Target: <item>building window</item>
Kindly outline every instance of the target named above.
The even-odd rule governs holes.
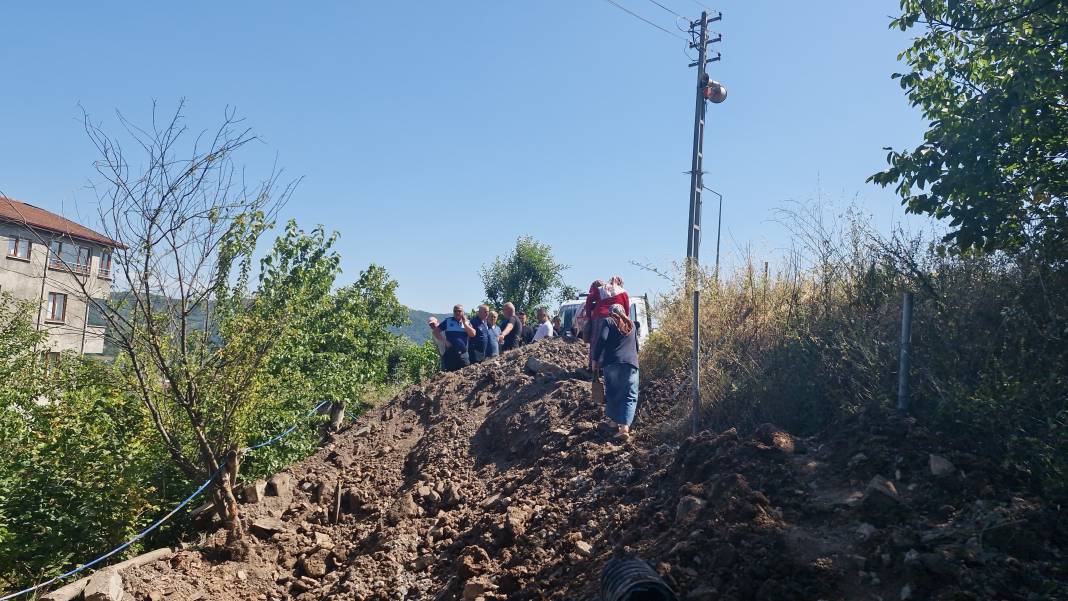
[[[8,238],[7,256],[10,258],[29,260],[30,256],[30,240],[16,236]]]
[[[101,253],[98,274],[102,278],[110,279],[112,275],[112,256],[111,252],[105,251]]]
[[[50,292],[48,295],[47,321],[57,322],[61,323],[65,321],[65,312],[67,301],[67,295],[62,293]]]
[[[64,245],[61,241],[52,241],[50,245],[50,254],[48,263],[50,268],[55,269],[63,269],[64,265],[63,253]]]
[[[49,267],[52,269],[63,270],[68,270],[73,272],[86,274],[90,272],[89,263],[91,254],[89,248],[63,242],[59,241],[53,241],[50,246],[51,254],[49,261]]]
[[[42,352],[42,361],[46,371],[50,371],[59,364],[61,353],[53,351]]]
[[[77,248],[77,257],[75,265],[76,270],[82,273],[89,273],[90,269],[91,254],[90,249],[86,247],[78,246]]]

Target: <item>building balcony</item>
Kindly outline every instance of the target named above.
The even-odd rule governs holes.
[[[64,271],[68,271],[76,274],[87,275],[90,273],[90,265],[84,264],[66,262],[61,259],[55,258],[50,258],[48,261],[48,265],[49,269]]]

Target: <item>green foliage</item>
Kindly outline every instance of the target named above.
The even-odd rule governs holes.
[[[913,106],[919,107],[930,125],[923,142],[913,150],[889,152],[888,169],[869,178],[882,186],[895,185],[908,211],[949,220],[951,231],[945,238],[960,249],[1017,250],[1038,245],[1062,259],[1068,251],[1068,172],[1064,167],[1068,149],[1068,111],[1065,76],[1068,65],[1068,14],[1062,2],[1046,0],[901,0],[902,13],[891,25],[904,31],[921,25],[926,29],[900,57],[910,68],[910,72],[895,74]]]
[[[109,365],[71,355],[46,368],[32,357],[33,347],[42,338],[32,327],[32,307],[3,300],[0,347],[11,351],[0,384],[0,486],[0,588],[49,576],[102,550],[125,541],[143,526],[145,515],[157,512],[162,475],[159,468],[160,449],[154,444],[146,411],[136,398],[121,393],[117,374]]]
[[[407,340],[402,340],[396,346],[391,354],[391,380],[398,384],[419,384],[439,371],[440,362],[437,346],[431,341],[427,341],[422,344],[415,344]]]
[[[517,239],[516,245],[511,254],[503,258],[498,256],[489,267],[483,267],[480,273],[484,285],[487,304],[497,308],[508,302],[513,302],[517,311],[526,311],[531,314],[536,308],[545,304],[550,298],[553,291],[564,287],[562,273],[569,267],[555,261],[550,246],[539,242],[529,236],[524,236]]]
[[[911,350],[912,361],[910,395],[913,413],[929,427],[1001,464],[1051,497],[1068,499],[1068,396],[1068,269],[1021,255],[940,254],[936,245],[900,235],[885,239],[872,232],[856,215],[842,231],[813,214],[796,215],[797,246],[806,250],[785,271],[766,281],[751,264],[716,286],[710,277],[702,303],[702,396],[707,426],[748,428],[770,421],[799,434],[815,433],[850,413],[887,411],[895,404],[902,292],[915,292]],[[690,298],[680,289],[659,303],[661,331],[654,332],[643,350],[643,377],[685,373],[690,360]],[[678,428],[687,428],[688,395],[680,395]]]
[[[582,292],[579,287],[568,284],[562,284],[557,294],[557,300],[561,303],[579,298],[579,296]]]

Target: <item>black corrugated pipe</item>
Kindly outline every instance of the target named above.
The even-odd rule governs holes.
[[[631,556],[620,556],[609,560],[605,566],[601,578],[601,601],[678,601],[675,594],[649,564],[639,558]]]

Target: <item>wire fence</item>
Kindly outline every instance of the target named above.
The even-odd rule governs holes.
[[[25,594],[37,591],[81,572],[121,552],[140,540],[166,522],[206,489],[220,473],[225,465],[224,461],[217,470],[207,479],[190,495],[164,516],[130,539],[99,557],[44,582],[0,597],[0,601],[6,601]],[[278,442],[293,432],[300,426],[302,422],[297,422],[285,431],[265,441],[244,449],[244,452],[249,452]],[[322,401],[305,415],[304,420],[314,415],[331,401]]]

